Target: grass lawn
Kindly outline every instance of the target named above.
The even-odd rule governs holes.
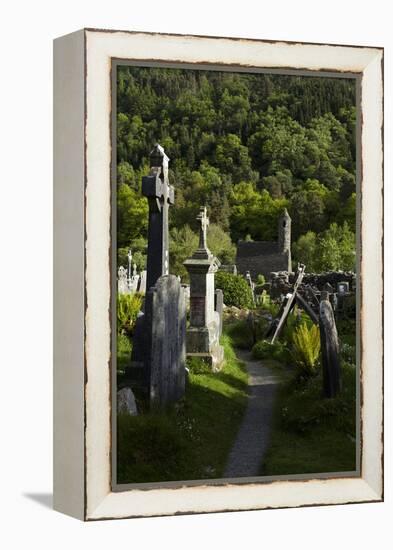
[[[132,350],[132,345],[128,337],[123,334],[117,335],[117,369],[118,373],[123,373],[127,365],[129,364]]]
[[[349,364],[343,363],[342,373],[343,389],[340,395],[333,399],[326,399],[321,396],[322,380],[320,374],[308,380],[300,380],[293,377],[280,388],[275,405],[273,427],[270,447],[261,466],[260,475],[280,475],[339,472],[352,471],[356,469],[356,445],[355,441],[356,411],[356,378],[355,367]]]
[[[178,403],[163,413],[147,413],[134,417],[122,415],[118,416],[118,483],[150,482],[218,478],[222,476],[228,454],[236,435],[245,410],[247,398],[247,374],[244,365],[236,359],[230,335],[223,335],[222,340],[225,352],[225,365],[219,373],[211,373],[202,365],[191,364],[185,397]]]

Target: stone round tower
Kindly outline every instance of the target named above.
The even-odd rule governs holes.
[[[291,253],[291,219],[286,208],[285,208],[283,212],[279,218],[278,239],[279,252],[282,253],[286,252]]]

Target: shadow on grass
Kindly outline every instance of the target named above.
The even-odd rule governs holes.
[[[118,416],[118,483],[133,483],[175,481],[199,479],[212,479],[222,477],[227,457],[235,438],[246,407],[247,395],[247,376],[244,371],[244,366],[232,359],[227,367],[228,371],[215,374],[191,374],[187,385],[185,398],[164,413],[149,413],[135,417]]]

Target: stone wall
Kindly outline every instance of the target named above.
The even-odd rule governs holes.
[[[237,269],[239,274],[246,275],[247,271],[249,271],[253,280],[256,281],[259,274],[265,275],[266,280],[270,279],[271,272],[286,271],[290,268],[290,259],[288,251],[283,253],[278,253],[267,255],[243,257],[237,257]]]
[[[322,291],[327,282],[333,287],[334,292],[337,292],[337,285],[341,282],[349,282],[349,292],[354,292],[356,289],[356,274],[352,272],[335,271],[331,271],[317,274],[315,273],[306,273],[304,274],[302,283],[299,289],[300,291],[304,286],[309,285],[315,290]],[[261,288],[268,291],[273,298],[277,298],[281,295],[285,295],[293,290],[293,285],[296,279],[296,273],[284,271],[272,272],[268,278],[268,283]]]

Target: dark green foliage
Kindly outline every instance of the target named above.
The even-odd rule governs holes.
[[[286,345],[282,342],[277,340],[272,344],[266,340],[260,340],[252,347],[252,353],[254,358],[263,360],[264,359],[273,359],[282,363],[287,364],[290,360],[290,354],[289,350]]]
[[[129,337],[125,334],[117,334],[117,372],[121,374],[129,364],[131,359],[132,343]]]
[[[320,347],[321,349],[320,334],[319,327],[314,324],[308,327],[306,323],[301,323],[293,332],[291,346],[291,355],[296,366],[302,375],[307,377],[312,376],[316,373],[319,365]]]
[[[252,293],[250,288],[246,281],[242,276],[229,273],[222,271],[218,271],[215,276],[215,286],[223,291],[224,302],[226,306],[234,306],[238,308],[252,308],[253,306]]]
[[[343,362],[342,369],[343,390],[338,397],[331,399],[324,399],[322,395],[322,374],[309,378],[294,377],[281,387],[276,403],[271,444],[261,468],[261,475],[285,475],[307,473],[353,471],[356,467],[356,368],[352,365]]]
[[[239,320],[224,324],[224,330],[225,332],[231,340],[232,344],[237,348],[246,349],[250,349],[253,344],[253,337],[252,328],[250,324],[245,320]]]
[[[277,221],[283,206],[287,207],[292,219],[292,236],[295,241],[311,230],[318,237],[336,222],[339,231],[344,231],[343,224],[346,220],[350,231],[355,231],[355,191],[356,141],[355,80],[347,79],[270,75],[177,69],[129,67],[118,68],[118,171],[118,247],[126,249],[139,237],[146,238],[147,222],[147,200],[140,195],[141,177],[148,172],[148,156],[154,142],[161,142],[170,158],[170,179],[176,190],[176,207],[170,210],[171,229],[181,230],[188,223],[192,232],[197,229],[196,216],[201,205],[207,205],[211,222],[230,235],[232,242],[249,237],[255,240],[277,239]],[[323,243],[321,261],[324,266],[331,253],[335,264],[345,261],[345,268],[353,259],[348,253],[336,255],[333,240],[337,241],[337,233]],[[172,272],[185,275],[179,261],[173,264]],[[306,247],[299,243],[299,257]],[[354,251],[354,243],[349,238],[348,245]]]
[[[139,293],[129,294],[123,294],[117,293],[117,328],[118,334],[132,335],[137,317],[142,305],[142,297]]]

